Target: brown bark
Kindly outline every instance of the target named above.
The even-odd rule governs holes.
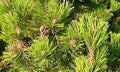
[[[90,62],[94,62],[95,61],[94,52],[94,48],[90,48],[89,51],[88,64]]]

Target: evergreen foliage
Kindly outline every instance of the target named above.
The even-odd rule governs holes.
[[[120,44],[120,28],[120,1],[118,0],[0,0],[0,72],[119,72],[120,70]]]

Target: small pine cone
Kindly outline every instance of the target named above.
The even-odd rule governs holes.
[[[30,47],[32,43],[32,39],[30,37],[26,37],[21,40],[22,42],[23,47]]]
[[[70,40],[70,45],[75,46],[77,45],[77,41],[75,40]]]
[[[21,29],[18,25],[16,28],[16,32],[18,35],[18,37],[21,33]]]
[[[53,24],[56,24],[58,21],[57,17],[56,19],[55,17],[52,21]]]
[[[42,37],[47,36],[51,33],[51,32],[50,28],[48,28],[42,25],[40,28],[40,32]]]
[[[18,41],[12,46],[11,47],[15,48],[22,49],[26,47],[30,47],[32,43],[32,39],[30,37],[27,37],[23,38],[23,39]]]

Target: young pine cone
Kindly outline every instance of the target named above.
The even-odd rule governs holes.
[[[47,36],[51,33],[51,32],[50,28],[48,28],[42,25],[40,28],[40,33],[42,37]]]

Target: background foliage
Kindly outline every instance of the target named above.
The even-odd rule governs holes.
[[[118,0],[0,0],[0,71],[3,72],[119,72],[120,70],[120,35],[120,1]]]

